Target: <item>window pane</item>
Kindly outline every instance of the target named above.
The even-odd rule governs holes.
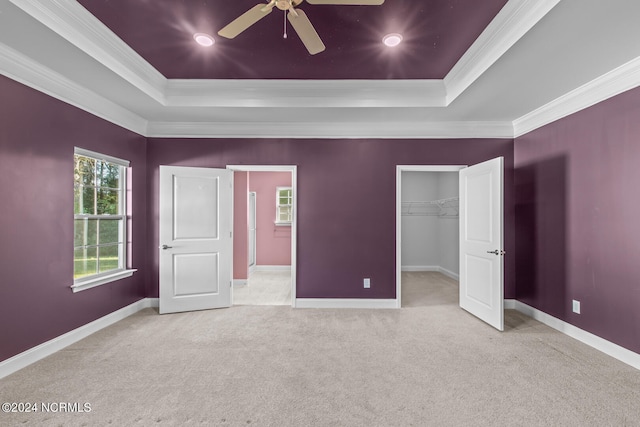
[[[76,249],[74,252],[74,278],[78,278],[98,273],[97,272],[97,248],[84,248],[80,249]]]
[[[103,272],[120,268],[119,267],[119,257],[120,245],[112,245],[114,246],[99,247],[99,272]]]
[[[97,220],[80,219],[82,220],[74,220],[74,247],[89,245],[93,245],[97,244]]]
[[[278,210],[278,221],[281,222],[290,222],[291,220],[291,208],[289,207],[280,207]]]
[[[95,192],[94,188],[90,187],[76,187],[75,189],[74,204],[75,214],[95,214],[94,209]]]
[[[119,234],[121,220],[107,220],[103,219],[99,221],[100,244],[116,243],[120,243],[120,232]]]
[[[97,185],[104,187],[115,188],[119,188],[120,174],[120,166],[115,164],[108,163],[103,161],[99,161],[97,165],[97,177],[98,181]]]
[[[110,190],[98,189],[97,210],[97,214],[100,215],[107,214],[111,214],[115,215],[120,213],[119,210],[119,191],[115,190]]]
[[[95,185],[95,170],[96,160],[86,157],[76,155],[74,156],[75,160],[75,183],[84,185],[93,186]]]

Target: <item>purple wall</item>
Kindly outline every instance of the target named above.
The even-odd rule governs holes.
[[[145,297],[146,229],[146,142],[144,138],[6,78],[0,76],[0,189],[0,341],[0,361],[5,359],[90,322]],[[69,287],[73,281],[73,162],[74,145],[130,160],[132,169],[133,197],[131,230],[133,267],[139,269],[133,277],[73,294]]]
[[[275,226],[276,214],[276,187],[292,187],[292,174],[288,172],[249,172],[249,190],[256,193],[256,266],[266,266],[291,265],[291,226]]]
[[[516,275],[516,295],[517,299],[576,326],[636,352],[640,352],[640,204],[636,193],[640,178],[640,89],[634,89],[516,139],[515,145]],[[572,313],[572,298],[581,301],[581,315]]]
[[[298,245],[297,296],[301,298],[395,298],[395,218],[396,164],[473,164],[499,156],[505,157],[505,247],[508,253],[514,253],[514,217],[512,197],[513,175],[513,140],[470,140],[303,140],[281,139],[248,140],[244,139],[223,140],[213,139],[162,139],[152,138],[148,140],[149,224],[149,252],[150,260],[148,297],[158,296],[157,256],[158,236],[158,165],[171,165],[224,168],[228,164],[298,164]],[[505,298],[515,298],[514,258],[505,258]],[[362,277],[372,278],[371,289],[362,289]]]

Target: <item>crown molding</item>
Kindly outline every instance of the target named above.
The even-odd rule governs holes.
[[[106,120],[141,135],[146,134],[147,122],[137,115],[115,103],[85,88],[5,45],[0,42],[0,74],[19,82]]]
[[[162,105],[167,106],[201,107],[206,106],[276,106],[293,102],[295,107],[317,107],[320,102],[329,102],[327,106],[446,107],[466,89],[549,11],[561,0],[509,0],[499,13],[443,80],[338,81],[312,80],[301,81],[285,80],[248,81],[218,80],[168,80],[120,39],[100,21],[74,0],[9,0]],[[252,87],[241,87],[244,82]]]
[[[81,6],[76,0],[9,0],[15,5],[58,34],[96,60],[142,91],[148,96],[160,103],[164,104],[164,87],[166,83],[166,78],[125,43],[98,19]]]
[[[509,0],[503,8],[444,78],[447,94],[447,105],[449,105],[491,66],[550,11],[562,0]]]
[[[224,138],[297,138],[301,139],[324,138],[332,139],[347,138],[363,138],[378,139],[395,138],[399,139],[432,138],[452,139],[459,138],[513,138],[513,128],[511,122],[359,122],[355,123],[335,122],[208,122],[150,122],[148,126],[147,137]]]
[[[514,136],[518,137],[560,119],[580,111],[621,93],[640,86],[640,57],[631,61],[591,81],[564,95],[513,121],[514,131]]]
[[[256,107],[321,108],[404,107],[445,107],[446,91],[442,80],[263,80],[185,80],[173,79],[168,80],[165,91],[166,106],[194,107]]]

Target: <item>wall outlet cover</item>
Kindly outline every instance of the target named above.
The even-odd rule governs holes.
[[[574,300],[573,301],[573,312],[577,314],[580,314],[580,301]]]
[[[364,278],[363,284],[364,282],[364,288],[370,288],[370,278]]]

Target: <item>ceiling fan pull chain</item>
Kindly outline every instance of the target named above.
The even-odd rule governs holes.
[[[284,21],[284,29],[283,38],[286,39],[287,39],[287,11],[283,11]]]

